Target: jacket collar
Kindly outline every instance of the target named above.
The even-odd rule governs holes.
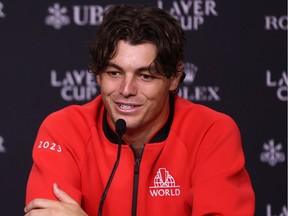
[[[164,141],[168,137],[171,126],[173,120],[174,112],[174,100],[175,100],[174,96],[170,96],[169,102],[170,110],[168,118],[166,122],[163,126],[152,138],[149,143],[155,143]],[[107,119],[107,111],[108,110],[104,109],[103,120],[103,125],[102,125],[104,133],[107,139],[111,142],[115,144],[118,144],[119,139],[118,136],[112,129],[109,125]]]

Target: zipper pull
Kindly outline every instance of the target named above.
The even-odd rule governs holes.
[[[134,166],[134,172],[135,174],[139,174],[140,163],[140,159],[138,158],[136,158]]]

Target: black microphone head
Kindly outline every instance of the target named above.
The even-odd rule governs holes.
[[[126,130],[126,121],[123,119],[117,119],[115,123],[115,127],[116,133],[119,134],[117,135],[121,137],[125,134]]]

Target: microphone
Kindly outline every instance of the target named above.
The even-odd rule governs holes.
[[[102,212],[105,199],[111,184],[116,171],[119,163],[121,152],[122,140],[122,136],[125,134],[126,130],[126,124],[125,120],[121,119],[117,119],[115,123],[115,130],[118,136],[118,146],[117,157],[114,166],[112,170],[109,178],[104,191],[101,198],[99,205],[98,212],[98,216],[102,216]]]
[[[123,134],[124,135],[126,131],[126,123],[124,119],[118,119],[115,124],[115,128],[116,132],[118,135],[118,137],[122,138]]]

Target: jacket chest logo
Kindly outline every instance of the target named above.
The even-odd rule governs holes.
[[[154,178],[154,186],[150,186],[149,188],[150,194],[152,197],[174,196],[179,196],[181,192],[180,190],[180,186],[177,186],[174,178],[173,177],[166,168],[159,168]]]

